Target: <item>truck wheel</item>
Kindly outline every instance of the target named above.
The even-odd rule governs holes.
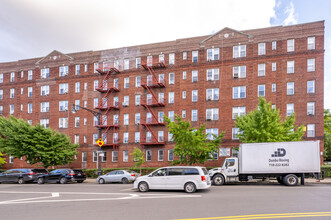
[[[218,186],[223,185],[225,181],[223,176],[224,175],[218,174],[214,176],[213,179],[213,184]]]
[[[298,177],[296,175],[292,174],[289,174],[285,176],[283,180],[285,185],[288,186],[296,186],[298,183]]]

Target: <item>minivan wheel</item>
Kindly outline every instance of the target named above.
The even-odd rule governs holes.
[[[24,178],[19,178],[17,183],[20,184],[24,184],[26,182],[22,179]]]
[[[37,183],[40,184],[44,184],[45,180],[44,182],[44,178],[38,178]]]
[[[62,177],[60,180],[61,185],[62,184],[65,184],[67,182],[65,177]]]
[[[129,182],[127,178],[122,178],[121,182],[123,183],[121,184],[128,184]]]
[[[196,187],[194,183],[190,182],[189,182],[185,184],[184,188],[185,192],[190,193],[192,193],[196,191]]]
[[[141,192],[145,192],[149,191],[149,188],[147,183],[145,182],[140,182],[138,186],[139,191]]]
[[[298,183],[298,177],[296,175],[292,174],[289,174],[285,176],[283,180],[285,185],[288,186],[296,186]]]
[[[218,174],[214,176],[213,179],[213,184],[218,186],[223,185],[225,181],[224,182],[224,178],[223,175],[219,174]]]
[[[99,184],[105,184],[105,180],[102,178],[101,177],[98,181]]]

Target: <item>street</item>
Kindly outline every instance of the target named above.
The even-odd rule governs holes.
[[[132,189],[132,184],[92,184],[86,183],[80,184],[72,183],[70,184],[46,184],[42,185],[34,184],[0,184],[0,212],[3,219],[75,219],[184,219],[197,219],[201,218],[214,219],[218,217],[229,217],[221,219],[262,219],[284,217],[282,218],[302,217],[299,219],[331,219],[331,184],[308,184],[304,186],[288,187],[272,183],[266,184],[243,184],[227,185],[218,187],[213,186],[208,190],[190,194],[180,191],[152,191],[145,193],[141,193]],[[295,215],[286,213],[300,213]],[[275,216],[269,214],[280,214]],[[249,215],[260,215],[258,216],[247,216]]]

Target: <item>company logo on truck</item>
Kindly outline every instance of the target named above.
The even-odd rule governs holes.
[[[278,148],[277,151],[273,152],[275,153],[270,156],[272,157],[284,157],[286,154],[286,150],[283,148]]]

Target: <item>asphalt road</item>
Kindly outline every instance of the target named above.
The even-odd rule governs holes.
[[[0,219],[8,220],[23,219],[48,219],[52,220],[77,219],[132,219],[136,220],[183,219],[197,219],[201,218],[214,219],[278,219],[283,218],[294,219],[331,219],[331,184],[308,184],[304,186],[288,187],[276,184],[245,184],[227,185],[218,187],[214,186],[207,190],[191,194],[179,191],[152,191],[145,193],[141,193],[132,189],[132,184],[103,184],[105,185],[82,183],[63,184],[46,184],[42,185],[34,184],[0,184]]]

